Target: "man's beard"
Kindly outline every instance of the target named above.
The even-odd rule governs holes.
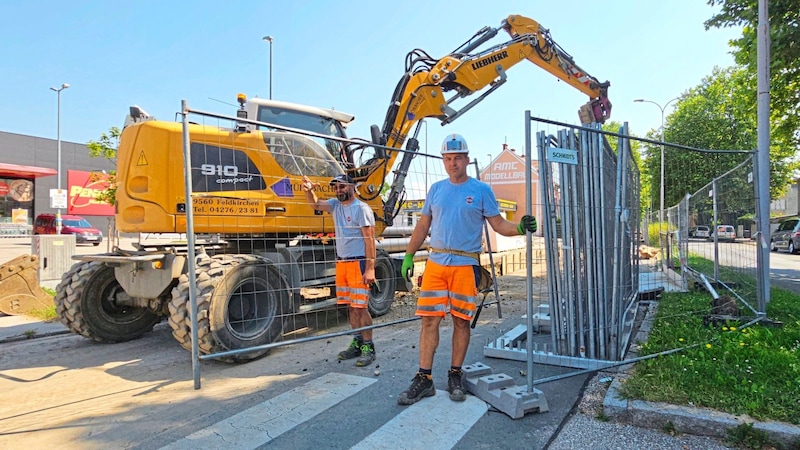
[[[345,202],[351,199],[351,193],[347,191],[344,192],[340,193],[337,193],[337,199],[341,202]]]

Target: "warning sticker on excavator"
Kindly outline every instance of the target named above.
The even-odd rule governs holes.
[[[146,157],[144,153],[144,151],[142,151],[137,161],[137,166],[144,166],[148,165],[148,162]]]
[[[195,214],[204,215],[225,215],[248,216],[264,216],[266,209],[263,203],[253,200],[234,199],[211,197],[205,197],[203,198],[193,198],[193,210]]]

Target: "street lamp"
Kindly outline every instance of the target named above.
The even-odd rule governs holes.
[[[665,189],[664,185],[665,175],[665,153],[664,134],[665,130],[664,121],[664,114],[667,106],[674,101],[679,99],[679,96],[668,101],[663,107],[658,103],[650,100],[642,99],[635,99],[634,102],[640,102],[651,103],[657,106],[661,112],[661,143],[662,141],[660,157],[660,197],[659,220],[659,239],[661,239],[662,228],[665,197]]]
[[[264,41],[269,42],[269,99],[272,99],[272,51],[274,38],[271,36],[265,36],[261,39]]]
[[[60,126],[60,96],[62,90],[69,88],[69,84],[63,83],[60,88],[49,88],[57,93],[57,167],[57,189],[62,190],[61,171],[61,149]],[[61,209],[58,207],[56,217],[56,234],[60,236],[62,229],[62,224]]]
[[[491,188],[492,182],[491,172],[492,158],[492,154],[490,153],[488,154],[487,154],[489,162],[488,164],[487,171],[487,176],[489,183],[488,183],[490,186]]]

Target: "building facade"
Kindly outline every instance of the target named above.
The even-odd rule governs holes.
[[[524,156],[519,154],[504,143],[500,154],[489,163],[480,173],[481,180],[489,185],[501,203],[505,202],[505,207],[501,207],[501,213],[504,217],[513,222],[518,222],[527,211],[526,204],[526,164]],[[490,228],[489,234],[492,251],[502,251],[525,247],[525,236],[516,236],[508,237],[497,234]],[[531,160],[531,203],[530,208],[531,214],[541,221],[541,208],[539,180],[538,161]],[[541,228],[534,234],[541,235]]]
[[[57,140],[0,131],[0,229],[6,234],[26,234],[37,215],[44,213],[55,213],[56,209],[50,207],[50,189],[58,189],[58,144]],[[104,158],[91,158],[87,145],[61,140],[61,189],[67,189],[67,175],[69,170],[78,171],[109,171],[115,169],[114,165]],[[108,225],[108,216],[94,216],[83,216],[98,229],[105,230]],[[62,208],[62,214],[67,214],[66,210]]]

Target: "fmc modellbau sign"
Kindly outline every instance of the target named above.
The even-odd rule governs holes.
[[[68,214],[74,214],[84,216],[111,216],[115,214],[115,208],[107,203],[97,200],[97,196],[102,192],[108,189],[109,185],[107,174],[100,172],[91,172],[72,170],[68,170],[67,182],[68,200],[68,206],[67,210]]]

